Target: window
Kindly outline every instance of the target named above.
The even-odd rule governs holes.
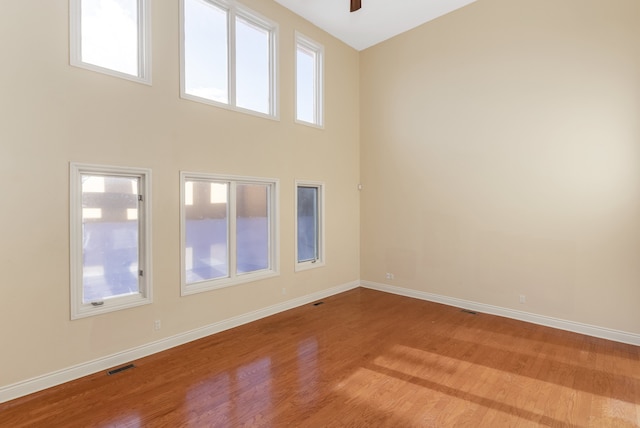
[[[232,1],[216,0],[182,0],[182,59],[181,90],[183,98],[270,117],[277,117],[276,86],[276,43],[277,25]]]
[[[182,276],[182,295],[190,294],[270,277],[278,274],[277,208],[278,180],[190,173],[182,172],[181,177],[182,198],[181,204]]]
[[[151,84],[150,61],[150,0],[71,0],[70,5],[70,52],[72,65],[144,83]]]
[[[321,183],[296,181],[296,190],[296,271],[319,267],[324,265],[324,211],[323,207],[324,195],[324,185]]]
[[[145,304],[151,302],[150,223],[149,206],[150,170],[129,168],[109,167],[72,163],[70,174],[71,289],[71,318],[75,319]]]
[[[323,47],[310,39],[296,32],[296,121],[307,124],[315,125],[319,127],[323,127]]]

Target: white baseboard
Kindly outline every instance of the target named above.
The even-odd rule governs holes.
[[[368,281],[361,281],[362,287],[389,293],[443,304],[489,314],[496,315],[559,329],[633,345],[640,346],[640,335],[571,321],[504,308],[455,298],[409,289]]]
[[[345,284],[281,303],[222,321],[121,352],[23,381],[0,388],[0,403],[6,402],[39,391],[120,365],[202,338],[248,323],[340,293],[359,287],[360,281],[356,281]]]
[[[633,345],[640,346],[640,335],[519,311],[420,291],[367,281],[355,281],[335,287],[225,320],[206,326],[104,357],[0,388],[0,403],[5,402],[67,382],[120,365],[205,337],[285,311],[334,295],[357,288],[362,287],[407,297],[434,302],[514,319]]]

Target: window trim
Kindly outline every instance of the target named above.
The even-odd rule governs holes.
[[[186,93],[185,56],[185,0],[180,0],[180,98],[259,117],[278,121],[280,120],[279,91],[279,54],[278,50],[279,28],[278,24],[243,5],[233,0],[202,0],[227,11],[227,35],[228,39],[227,52],[228,79],[227,86],[229,102],[225,103]],[[237,16],[270,32],[269,49],[269,114],[237,106],[236,91],[236,16]]]
[[[294,271],[297,272],[322,267],[326,265],[325,249],[326,245],[325,236],[325,186],[324,182],[305,180],[296,180],[294,190],[294,219],[295,223],[294,232]],[[318,189],[318,249],[318,258],[312,261],[305,261],[299,262],[298,257],[298,187],[314,187]]]
[[[77,67],[104,74],[148,85],[152,85],[152,77],[151,68],[152,60],[151,55],[152,51],[151,40],[152,42],[151,21],[151,0],[138,0],[138,75],[134,75],[82,61],[82,54],[81,45],[82,41],[81,20],[81,4],[82,0],[70,0],[70,5],[69,9],[70,17],[70,65]]]
[[[73,320],[139,306],[153,303],[151,240],[151,170],[146,168],[139,168],[101,165],[70,162],[70,169],[70,292],[71,319]],[[142,213],[138,213],[139,223],[138,241],[139,245],[139,267],[144,273],[139,283],[141,294],[105,299],[101,306],[94,306],[90,303],[82,303],[83,287],[82,208],[82,185],[81,178],[82,174],[90,174],[115,176],[136,177],[140,179],[140,193],[143,197],[141,208]]]
[[[320,129],[324,129],[324,46],[310,38],[295,30],[294,45],[294,76],[295,80],[294,91],[294,121],[296,123]],[[315,86],[314,90],[315,102],[314,111],[315,109],[314,122],[309,122],[298,118],[298,104],[297,87],[298,71],[297,62],[298,49],[301,47],[316,54],[315,70]]]
[[[280,272],[279,255],[280,251],[279,240],[279,180],[274,178],[268,178],[180,171],[180,268],[181,296],[186,296],[203,292],[220,289],[279,276]],[[228,236],[228,255],[229,273],[227,277],[213,279],[187,284],[186,279],[186,232],[185,209],[185,183],[190,180],[194,180],[229,183]],[[235,187],[239,184],[250,184],[269,185],[271,189],[269,196],[269,246],[270,268],[263,270],[237,274],[235,265],[237,251],[235,223],[236,219],[235,194]]]

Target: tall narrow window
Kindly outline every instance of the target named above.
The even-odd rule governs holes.
[[[181,176],[182,198],[181,220],[182,238],[182,294],[189,294],[256,280],[278,274],[276,227],[277,187],[276,180],[189,173],[183,172]]]
[[[272,30],[247,17],[237,16],[235,21],[236,37],[236,53],[235,57],[236,73],[236,105],[241,108],[271,115],[270,101],[271,97],[271,51],[270,47]]]
[[[269,195],[271,185],[258,183],[239,183],[235,185],[236,193],[236,236],[237,258],[237,273],[242,274],[267,270],[270,266],[270,237],[271,233],[269,221],[270,199]]]
[[[184,0],[183,21],[184,40],[183,45],[183,67],[184,93],[202,99],[225,104],[229,104],[228,77],[229,68],[228,61],[228,10],[204,0]]]
[[[133,169],[77,164],[71,164],[71,254],[72,315],[73,319],[130,307],[151,302],[150,275],[150,249],[148,243],[149,234],[148,191],[150,171],[145,169]]]
[[[270,117],[277,117],[276,86],[276,45],[277,25],[232,1],[222,0],[182,0],[182,57],[181,92],[183,98]]]
[[[71,46],[71,64],[77,66],[132,80],[150,84],[150,15],[149,0],[70,0]]]
[[[228,226],[229,221],[228,183],[193,179],[184,183],[185,190],[184,214],[186,219],[184,229],[186,244],[184,258],[186,281],[190,283],[229,277],[228,260],[228,237],[229,233]]]
[[[311,182],[296,182],[296,271],[322,266],[324,265],[324,227],[323,210],[324,188],[323,183]]]
[[[296,121],[304,123],[323,127],[323,47],[310,39],[296,32]]]

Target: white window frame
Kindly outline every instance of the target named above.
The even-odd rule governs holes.
[[[279,257],[279,179],[203,173],[180,171],[180,242],[181,264],[181,295],[184,296],[228,287],[278,276],[280,272]],[[228,206],[228,242],[227,246],[228,256],[228,276],[194,283],[187,284],[186,277],[186,242],[185,183],[190,180],[207,181],[214,183],[227,183],[229,195]],[[238,274],[236,263],[237,252],[236,239],[236,187],[236,185],[249,184],[266,185],[270,187],[268,204],[269,222],[269,267],[263,270]]]
[[[295,209],[294,215],[295,223],[295,231],[294,235],[295,243],[294,252],[295,272],[317,268],[325,266],[325,249],[326,245],[325,236],[325,186],[324,182],[304,180],[296,180],[294,189],[295,201],[294,205]],[[318,189],[318,229],[317,233],[318,245],[318,258],[314,260],[302,261],[298,261],[298,187],[313,187]]]
[[[71,162],[70,167],[70,262],[71,316],[72,320],[106,313],[152,303],[153,299],[152,286],[151,227],[151,170],[144,168],[135,168],[78,163]],[[139,294],[105,299],[97,306],[90,303],[83,303],[83,248],[82,217],[82,181],[80,177],[84,174],[92,174],[110,176],[137,177],[140,181],[139,191],[142,198],[138,212],[139,230],[138,228],[139,262],[138,268],[142,273],[139,280]]]
[[[279,120],[279,98],[278,94],[279,70],[278,62],[279,58],[277,47],[278,46],[279,28],[278,24],[250,9],[234,0],[200,0],[227,11],[228,44],[227,49],[228,79],[227,84],[229,103],[221,102],[186,93],[185,70],[185,0],[180,0],[180,94],[181,98],[222,108],[273,120]],[[265,30],[270,33],[269,58],[269,110],[267,114],[257,111],[236,106],[236,17],[239,17]]]
[[[138,75],[134,75],[107,68],[83,61],[82,59],[81,4],[82,0],[70,0],[70,64],[74,66],[116,77],[150,85],[152,84],[151,73],[151,0],[138,0]]]
[[[296,79],[294,103],[295,103],[294,111],[296,123],[318,128],[324,129],[324,46],[310,38],[296,31],[295,34],[295,59],[294,61],[295,71],[294,75]],[[298,119],[298,111],[297,80],[298,76],[297,61],[298,49],[303,49],[315,54],[316,62],[315,61],[314,96],[315,101],[314,112],[314,122],[309,122],[304,120]]]

